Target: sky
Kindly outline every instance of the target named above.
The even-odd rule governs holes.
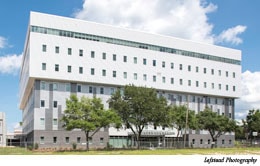
[[[235,111],[235,119],[239,120],[243,119],[247,115],[247,111],[251,109],[260,109],[260,41],[260,37],[256,34],[260,34],[260,23],[257,18],[260,14],[259,8],[260,4],[260,0],[251,0],[250,3],[246,0],[230,0],[226,1],[214,0],[97,0],[44,0],[40,1],[32,0],[21,1],[11,0],[1,0],[0,11],[0,18],[1,22],[0,31],[0,112],[5,112],[6,116],[8,132],[11,132],[22,120],[22,112],[19,108],[19,73],[20,67],[28,25],[30,11],[52,14],[102,23],[144,31],[159,34],[172,36],[200,42],[222,46],[240,50],[242,51],[242,72],[241,83],[242,91],[241,98],[236,100]]]

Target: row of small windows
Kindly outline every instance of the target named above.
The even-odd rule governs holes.
[[[67,37],[94,41],[98,42],[102,42],[119,45],[144,49],[147,49],[155,51],[164,52],[168,53],[175,54],[197,58],[204,59],[221,62],[239,65],[241,64],[241,61],[239,60],[232,59],[221,57],[205,54],[199,53],[183,50],[172,48],[170,48],[159,46],[148,44],[130,41],[120,39],[112,38],[101,36],[87,34],[75,32],[61,30],[55,29],[36,26],[31,26],[31,32],[35,32],[39,33],[48,34]]]
[[[58,142],[58,137],[54,136],[53,138],[52,136],[52,142],[53,144],[57,144]],[[45,142],[45,138],[44,136],[40,136],[40,144],[42,144],[47,143]],[[66,144],[72,143],[70,141],[70,137],[66,137],[65,136],[64,141]],[[77,137],[76,140],[76,143],[80,144],[81,142],[82,144],[82,140],[81,137]],[[102,137],[99,138],[99,143],[102,144],[104,144],[104,138]],[[92,144],[93,143],[92,138],[93,137],[89,137],[88,142],[89,140],[89,144]],[[46,142],[48,143],[50,143],[50,142]],[[74,142],[75,144],[75,141],[73,141]]]
[[[207,142],[203,142],[205,141],[202,139],[200,139],[199,142],[199,144],[209,144],[210,145],[211,144],[211,140],[209,139],[208,138]],[[194,139],[192,139],[192,144],[195,144],[196,142],[196,140]],[[221,141],[222,144],[225,144],[225,140],[223,138]],[[228,144],[232,144],[232,140],[228,140]]]

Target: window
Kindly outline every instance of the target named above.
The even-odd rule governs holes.
[[[188,80],[188,86],[191,86],[191,80]]]
[[[195,144],[195,139],[192,139],[192,144]]]
[[[95,75],[95,69],[93,68],[91,68],[91,75]]]
[[[104,142],[104,138],[102,137],[100,137],[100,144],[103,144]]]
[[[214,75],[214,69],[211,69],[211,74]]]
[[[81,92],[81,85],[77,85],[77,92]]]
[[[137,80],[137,73],[134,73],[134,80]]]
[[[58,102],[57,101],[53,101],[53,107],[56,108],[57,108],[58,104]]]
[[[102,87],[100,87],[100,94],[104,94],[104,88]]]
[[[156,82],[156,76],[153,76],[153,82]]]
[[[134,57],[133,61],[134,59],[134,64],[137,64],[137,57]]]
[[[174,69],[174,63],[171,63],[171,69]]]
[[[106,57],[106,53],[104,51],[102,54],[102,59],[104,59],[105,61]]]
[[[196,81],[196,87],[199,87],[199,81]]]
[[[162,83],[165,83],[166,81],[166,79],[163,75],[162,79]]]
[[[218,70],[218,75],[221,76],[221,70]]]
[[[174,84],[174,78],[171,78],[171,84]]]
[[[211,83],[211,88],[214,89],[214,83]]]
[[[57,137],[53,137],[53,143],[56,144],[57,142]]]
[[[143,65],[146,65],[147,63],[147,59],[145,58],[143,58]]]
[[[72,69],[71,70],[72,67],[71,66],[67,66],[67,72],[70,73],[71,73]]]
[[[40,144],[44,144],[44,137],[42,135],[40,138]]]
[[[207,72],[207,68],[203,68],[205,69],[203,70],[205,75]]]
[[[232,140],[229,140],[229,144],[232,144]]]
[[[79,67],[79,74],[83,74],[83,67]]]
[[[183,79],[179,79],[179,84],[182,85],[183,85]]]
[[[233,90],[235,93],[236,89],[236,86],[233,86]]]
[[[182,64],[179,64],[179,70],[182,70],[183,66]]]
[[[44,118],[40,118],[40,125],[44,126],[45,124],[45,119]]]
[[[93,93],[93,89],[92,86],[89,86],[89,93]]]
[[[81,141],[81,137],[77,137],[77,143],[80,143]]]
[[[199,71],[199,67],[197,65],[196,67],[196,73],[200,72]]]
[[[127,56],[123,56],[123,62],[127,62]]]
[[[116,75],[116,71],[113,71],[113,75],[112,75],[115,79]]]
[[[41,81],[40,84],[40,88],[41,90],[45,90],[46,89],[46,85],[44,81]]]
[[[222,140],[222,144],[225,144],[225,140],[223,138]]]
[[[88,138],[89,144],[92,144],[92,137],[90,137]]]
[[[220,91],[221,89],[221,84],[218,85],[219,89]]]
[[[143,74],[143,81],[147,81],[147,75],[145,74]]]
[[[45,107],[45,100],[41,100],[40,103],[40,107]]]
[[[106,76],[106,70],[104,68],[102,71],[102,76]]]
[[[91,51],[91,58],[95,58],[95,52],[93,51]]]
[[[188,70],[190,73],[191,69],[191,66],[189,64],[188,66]]]
[[[226,91],[230,90],[229,89],[229,86],[227,84],[226,86]]]
[[[153,66],[156,66],[156,60],[153,60]]]
[[[81,48],[79,51],[79,56],[83,56],[83,50]]]
[[[211,140],[209,138],[208,140],[208,144],[211,144]]]
[[[162,68],[165,68],[165,61],[162,61]]]
[[[65,86],[67,92],[70,92],[71,90],[71,88],[70,83],[66,83]]]
[[[58,73],[59,69],[59,65],[57,64],[55,64],[55,71],[57,71]]]
[[[55,53],[59,53],[59,47],[57,45],[55,48]]]
[[[70,48],[68,48],[68,55],[71,55],[72,53],[72,49]]]
[[[237,77],[236,76],[236,73],[234,71],[233,73],[233,78]]]
[[[125,80],[127,77],[127,72],[123,72],[123,76]]]
[[[42,63],[42,70],[46,70],[46,63]]]
[[[200,139],[200,144],[203,144],[203,139]]]
[[[58,125],[58,121],[55,117],[53,120],[53,125],[56,125],[54,126]]]
[[[42,52],[46,52],[47,50],[47,45],[42,45]]]
[[[116,54],[113,54],[113,61],[116,61]]]
[[[68,144],[69,142],[69,137],[65,137],[65,143]]]
[[[207,88],[207,82],[204,82],[204,88]]]
[[[58,84],[57,83],[53,83],[53,90],[58,90]]]
[[[114,94],[115,91],[114,88],[110,88],[110,93],[111,95]]]
[[[226,72],[226,76],[227,78],[229,74],[227,70]]]

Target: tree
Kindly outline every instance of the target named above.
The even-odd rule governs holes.
[[[89,138],[91,137],[103,127],[105,127],[113,123],[117,125],[117,127],[120,123],[120,120],[116,113],[111,110],[105,110],[103,106],[102,102],[100,98],[91,98],[81,97],[81,100],[78,99],[76,95],[71,95],[69,99],[66,100],[66,110],[64,111],[64,115],[62,118],[63,123],[64,121],[64,126],[66,130],[80,129],[85,132],[86,140],[86,150],[89,150]]]
[[[114,109],[122,119],[122,123],[133,132],[134,136],[137,141],[137,148],[140,149],[140,142],[141,134],[144,128],[148,124],[152,124],[156,126],[165,124],[167,102],[165,98],[161,97],[158,98],[155,90],[151,88],[141,87],[137,87],[133,85],[126,85],[123,89],[123,91],[117,90],[111,97],[108,102],[109,102],[110,108]]]
[[[178,139],[181,130],[185,128],[186,128],[186,117],[188,118],[187,121],[187,127],[191,129],[196,129],[196,119],[195,112],[191,110],[187,110],[189,109],[184,105],[179,106],[175,105],[169,107],[168,124],[168,126],[173,127],[177,129],[177,137]]]
[[[244,126],[244,128],[246,132],[251,139],[251,142],[253,137],[252,133],[254,132],[258,132],[259,134],[260,130],[260,110],[249,110],[248,114],[246,118],[246,120],[243,120]]]
[[[198,113],[197,115],[198,125],[199,129],[203,129],[208,131],[212,139],[214,143],[215,141],[215,145],[217,148],[217,140],[220,136],[226,134],[224,133],[235,131],[236,127],[236,122],[233,120],[225,116],[219,115],[215,112],[212,111],[208,108],[205,109],[205,110]],[[213,143],[211,147],[213,148]]]

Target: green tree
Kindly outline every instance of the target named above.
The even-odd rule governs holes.
[[[260,130],[260,110],[249,110],[248,115],[247,114],[246,120],[243,120],[244,124],[244,128],[248,135],[251,139],[251,141],[253,137],[252,133],[254,132],[258,132],[259,134]]]
[[[126,85],[123,89],[123,91],[117,90],[111,97],[108,102],[109,102],[110,108],[116,110],[118,114],[121,118],[123,123],[126,127],[131,129],[137,142],[137,148],[140,149],[140,142],[141,134],[144,128],[148,124],[152,124],[156,126],[159,125],[165,125],[167,106],[167,102],[165,98],[161,97],[158,98],[155,90],[151,88],[141,87],[137,87],[133,85]]]
[[[91,137],[103,127],[105,127],[111,124],[116,124],[117,127],[120,123],[120,119],[114,111],[110,110],[105,110],[103,106],[102,102],[100,98],[87,98],[83,96],[79,101],[78,97],[75,95],[71,95],[69,99],[66,100],[66,110],[64,111],[64,115],[62,118],[63,123],[64,121],[64,126],[66,130],[80,129],[85,132],[86,140],[86,150],[89,150],[89,138]]]
[[[215,141],[215,145],[217,148],[217,140],[220,136],[226,134],[224,133],[235,131],[236,127],[236,122],[233,120],[225,116],[219,115],[208,108],[205,109],[205,110],[198,113],[197,115],[198,125],[199,129],[203,129],[208,131],[211,136],[211,137],[214,143]],[[212,149],[214,147],[213,143],[212,145]]]

